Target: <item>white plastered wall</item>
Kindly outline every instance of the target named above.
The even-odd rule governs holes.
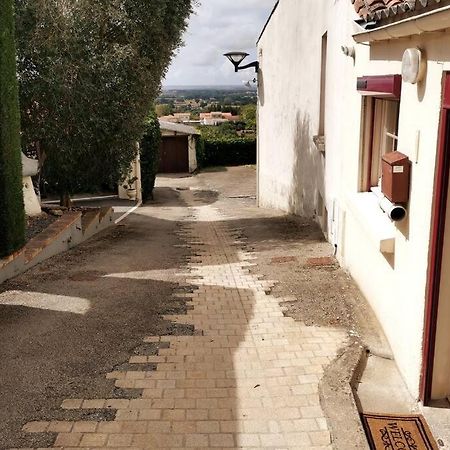
[[[371,44],[369,60],[361,58],[357,65],[358,75],[388,75],[401,73],[401,63],[403,52],[409,47],[420,47],[426,53],[428,60],[426,79],[418,85],[403,83],[400,106],[398,150],[410,157],[412,164],[410,199],[408,207],[408,218],[402,223],[391,225],[395,239],[395,253],[391,255],[382,254],[373,240],[367,239],[372,230],[366,225],[371,220],[363,220],[350,208],[346,207],[344,241],[341,251],[341,259],[356,280],[371,304],[381,323],[392,348],[398,366],[412,394],[418,398],[422,361],[422,347],[424,327],[425,296],[435,167],[441,98],[443,65],[440,61],[443,55],[435,49],[449,47],[450,40],[434,35]],[[349,166],[344,178],[351,180],[358,180],[358,168]],[[357,151],[347,151],[344,160],[349,162],[357,160]],[[450,60],[450,51],[446,58]],[[350,202],[347,195],[347,207]]]
[[[22,177],[23,195],[25,212],[27,216],[36,216],[42,213],[40,202],[35,192],[32,180],[32,177],[37,175],[39,170],[39,164],[37,160],[32,159],[28,158],[21,152],[22,170],[23,179]]]
[[[442,72],[450,60],[450,40],[448,34],[441,33],[368,45],[354,43],[353,38],[355,13],[349,0],[328,1],[282,0],[260,41],[261,65],[259,124],[259,201],[261,206],[314,216],[317,191],[323,192],[329,220],[329,239],[338,246],[338,257],[342,265],[350,271],[374,310],[390,343],[398,366],[412,394],[418,396],[421,370],[425,296],[435,165],[441,96]],[[376,204],[360,209],[355,202],[359,190],[362,98],[356,89],[357,77],[365,75],[389,75],[401,73],[401,60],[405,48],[420,46],[426,53],[428,61],[426,80],[418,86],[403,83],[399,127],[399,150],[413,159],[410,201],[407,220],[399,225],[390,224],[395,241],[395,254],[383,254],[371,224],[381,212]],[[326,138],[325,160],[321,161],[311,141],[312,135],[317,134],[320,96],[321,38],[326,30],[328,34],[327,81],[325,134]],[[343,45],[356,47],[356,62],[340,51]]]
[[[325,25],[328,0],[282,0],[259,43],[260,66],[259,85],[259,185],[258,198],[260,206],[277,208],[285,211],[313,217],[317,214],[316,210],[318,193],[324,196],[323,187],[324,161],[323,157],[313,144],[313,136],[318,134],[320,110],[321,58],[322,35],[327,31]]]
[[[142,187],[141,170],[141,166],[139,149],[139,145],[140,144],[136,143],[136,147],[137,155],[131,165],[130,170],[125,179],[118,187],[118,195],[120,199],[131,200],[135,200],[138,202],[142,202]],[[127,188],[123,187],[128,185],[128,180],[134,179],[132,178],[136,178],[132,186],[136,191],[135,196],[130,198],[127,192]]]
[[[189,145],[189,172],[192,173],[196,171],[198,167],[197,161],[196,150],[196,136],[192,135],[190,135],[188,139]]]

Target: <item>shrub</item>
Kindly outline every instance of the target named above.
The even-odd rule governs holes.
[[[152,113],[147,122],[146,130],[140,146],[141,171],[142,189],[142,194],[143,202],[153,198],[153,190],[155,185],[156,175],[158,171],[160,160],[160,152],[161,134],[159,122],[155,113]]]
[[[18,96],[18,88],[16,76],[16,62],[14,37],[13,0],[0,0],[0,131],[0,257],[9,255],[21,247],[25,240],[25,218],[23,202],[20,133],[20,120]]]
[[[197,159],[200,167],[223,166],[232,166],[250,164],[256,164],[256,136],[252,135],[242,137],[236,136],[236,129],[234,124],[224,124],[217,127],[207,126],[201,127],[201,137],[197,143]]]
[[[204,139],[201,135],[196,137],[196,155],[198,167],[205,167],[206,163],[205,158],[205,141]]]
[[[256,130],[257,124],[257,106],[253,104],[249,104],[251,105],[246,105],[242,107],[240,113],[242,121],[246,124],[246,129]]]
[[[237,139],[210,140],[206,140],[204,146],[204,166],[236,166],[256,163],[256,139],[248,140],[250,139],[235,138]]]

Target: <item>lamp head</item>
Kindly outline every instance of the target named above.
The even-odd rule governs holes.
[[[234,66],[235,67],[235,71],[237,72],[239,66],[242,62],[249,54],[244,52],[230,52],[223,55],[227,57]]]

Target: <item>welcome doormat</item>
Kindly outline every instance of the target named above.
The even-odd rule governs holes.
[[[397,416],[378,414],[362,414],[362,419],[369,443],[372,450],[397,450],[401,449],[408,450],[438,450],[439,448],[431,433],[431,432],[423,417],[418,415]]]

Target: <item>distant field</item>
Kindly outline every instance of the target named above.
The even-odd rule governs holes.
[[[249,89],[246,86],[237,84],[238,85],[189,85],[183,85],[185,86],[179,85],[180,86],[174,85],[169,85],[163,86],[162,90],[163,92],[174,91],[188,91],[207,90],[232,91],[236,90],[245,91]]]
[[[239,105],[256,104],[257,98],[257,89],[249,88],[243,85],[236,86],[168,86],[164,87],[156,103],[159,104],[169,104],[177,100],[192,100],[203,101],[208,103],[216,103],[226,105]]]

